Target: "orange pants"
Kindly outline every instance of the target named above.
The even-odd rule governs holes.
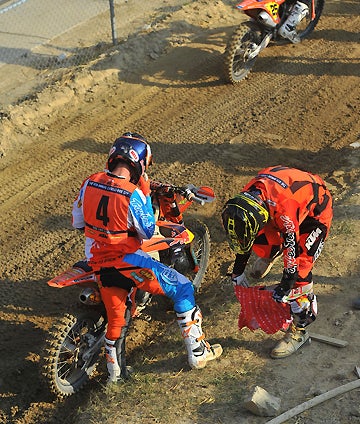
[[[300,226],[300,235],[298,243],[298,248],[299,252],[298,259],[298,280],[295,285],[304,285],[312,281],[312,271],[314,264],[321,252],[331,224],[331,219],[328,219],[326,223],[321,222],[315,218],[307,217]],[[266,231],[262,230],[257,237],[253,246],[254,252],[260,257],[268,258],[272,257],[282,249],[283,240],[281,234],[274,229],[267,229]]]
[[[193,309],[195,305],[194,288],[190,280],[183,275],[161,263],[152,259],[149,255],[141,251],[138,251],[119,258],[116,267],[107,267],[98,269],[94,269],[96,273],[102,299],[106,309],[108,318],[108,324],[106,336],[109,340],[117,340],[120,336],[122,327],[128,324],[126,320],[126,313],[129,308],[134,310],[135,306],[135,296],[137,289],[156,295],[165,295],[173,301],[175,312],[182,313]]]

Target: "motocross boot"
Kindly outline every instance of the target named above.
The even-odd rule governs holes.
[[[309,7],[304,3],[297,1],[293,7],[289,15],[286,20],[283,24],[279,29],[278,33],[280,36],[289,40],[293,43],[298,43],[301,41],[299,36],[296,30],[297,25],[309,14]]]
[[[121,371],[120,368],[117,357],[116,351],[116,347],[115,345],[116,341],[105,338],[105,353],[107,365],[107,369],[109,374],[107,382],[110,383],[116,383],[120,378]]]
[[[132,368],[126,365],[126,335],[127,335],[131,320],[131,313],[130,308],[127,308],[125,314],[126,324],[122,328],[120,337],[117,340],[113,341],[105,338],[105,348],[107,364],[107,367],[109,375],[107,382],[108,384],[112,384],[124,381],[129,379],[132,372],[133,372]]]
[[[189,311],[180,314],[176,313],[179,326],[184,339],[188,354],[188,361],[191,368],[196,369],[200,369],[205,367],[208,361],[216,359],[221,355],[223,350],[220,344],[211,345],[205,340],[205,336],[201,328],[202,320],[202,315],[199,307],[197,305]]]
[[[297,328],[293,323],[286,332],[284,337],[275,347],[271,352],[270,355],[273,359],[279,359],[287,357],[291,355],[304,345],[309,339],[309,335],[307,331],[303,328]]]

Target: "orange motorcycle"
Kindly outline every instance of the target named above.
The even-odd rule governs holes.
[[[107,323],[106,313],[96,281],[96,275],[83,259],[46,283],[50,286],[58,289],[77,285],[80,289],[78,296],[79,303],[71,314],[67,313],[53,326],[46,342],[42,368],[42,374],[51,392],[59,398],[68,396],[80,390],[89,379],[95,370],[103,346]],[[156,260],[176,269],[191,280],[196,290],[200,288],[208,264],[210,251],[210,236],[207,226],[199,220],[184,218],[183,214],[194,202],[203,205],[214,200],[215,196],[213,189],[206,186],[196,187],[192,185],[182,187],[151,181],[152,203],[156,220],[156,230],[152,238],[143,242],[142,249],[148,253]],[[137,306],[133,318],[140,315],[152,297],[149,293],[137,290],[135,298]]]
[[[295,2],[287,2],[284,0],[244,0],[235,6],[251,19],[244,21],[238,26],[229,39],[225,50],[224,57],[225,77],[228,82],[235,84],[241,81],[248,75],[261,51],[267,47],[271,40],[278,41],[279,39],[284,40],[278,33],[279,29],[287,19]],[[325,0],[311,0],[308,14],[299,24],[296,28],[300,41],[309,36],[317,24],[323,11]]]

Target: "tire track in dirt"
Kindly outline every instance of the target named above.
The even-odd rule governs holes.
[[[198,136],[199,127],[204,134],[211,134],[210,146],[213,141],[238,135],[238,128],[257,121],[256,129],[261,129],[260,134],[266,137],[272,127],[272,116],[282,116],[280,111],[286,103],[287,114],[291,116],[298,115],[299,108],[305,110],[306,117],[307,98],[318,97],[323,88],[323,81],[320,77],[316,82],[306,83],[312,76],[292,78],[292,90],[289,94],[283,87],[288,77],[285,73],[277,77],[274,84],[274,75],[255,71],[255,77],[245,81],[244,86],[228,87],[211,86],[207,88],[192,88],[194,102],[188,98],[188,87],[173,89],[171,86],[164,92],[154,88],[142,90],[140,85],[136,88],[137,93],[131,93],[134,107],[127,105],[127,111],[122,122],[146,129],[151,135],[153,126],[161,128],[166,117],[158,111],[156,105],[170,103],[172,107],[168,109],[168,117],[174,109],[182,111],[181,117],[176,114],[169,122],[169,130],[164,130],[165,139],[172,141],[172,157],[181,157],[183,163],[192,163],[195,159],[191,148],[192,144],[206,144],[201,158],[195,158],[201,161],[212,155],[208,148],[208,140]],[[33,204],[55,184],[56,178],[50,183],[37,187],[36,181],[40,180],[44,174],[51,173],[51,169],[62,169],[66,175],[71,175],[73,170],[64,166],[65,162],[78,161],[88,153],[77,155],[68,153],[68,157],[50,162],[48,166],[42,164],[45,156],[56,157],[60,154],[56,147],[51,148],[49,144],[49,150],[37,159],[40,169],[35,173],[29,173],[28,187],[15,195],[12,186],[5,184],[8,188],[3,197],[12,201],[18,203]],[[78,139],[84,138],[84,134],[91,134],[93,138],[100,138],[101,134],[114,132],[114,122],[110,119],[118,114],[114,103],[106,114],[104,105],[99,106],[87,115],[76,118],[66,129],[73,139],[78,135]],[[253,155],[240,148],[235,156],[232,149],[229,154],[223,146],[217,150],[216,162],[226,165],[231,156],[230,168],[234,167],[234,162],[241,160],[258,165],[258,150]],[[216,69],[216,65],[221,65],[221,57],[212,55],[210,60],[203,60],[204,68]],[[355,101],[356,91],[347,85],[343,90],[342,97]],[[267,101],[270,93],[257,89],[263,87],[271,86],[273,102],[271,107],[271,117],[267,114],[269,107]],[[342,131],[344,137],[354,124],[354,114],[348,114],[349,121]],[[234,116],[229,120],[236,123],[235,129],[230,127],[228,118],[225,122],[218,117],[226,116],[230,107]],[[104,119],[89,129],[92,119],[102,109]],[[164,144],[160,149],[160,160],[168,156],[168,147]],[[246,142],[253,138],[255,131],[245,135],[241,142]],[[322,49],[322,56],[328,56],[334,47],[330,45],[326,50]],[[303,93],[303,102],[295,101],[300,88]],[[154,68],[159,69],[168,65],[160,60]],[[142,105],[141,114],[135,113],[139,103]],[[26,162],[22,165],[18,165],[20,172],[25,169]],[[58,186],[72,179],[69,176],[64,182],[60,179]],[[86,147],[86,140],[82,146],[80,141],[76,148]],[[215,104],[217,108],[207,108],[208,104]],[[193,142],[184,145],[183,139]],[[9,213],[9,222],[15,217]],[[241,109],[239,110],[239,99],[241,99]],[[292,45],[285,48],[290,51]],[[336,107],[328,109],[336,111]],[[120,117],[124,114],[120,109]],[[176,142],[180,145],[174,148]],[[95,156],[93,163],[98,160]],[[300,132],[305,132],[301,127]],[[5,226],[9,223],[5,220]],[[95,135],[98,130],[99,136]]]
[[[198,128],[202,129],[205,134],[211,133],[210,146],[213,140],[220,140],[226,135],[232,136],[239,131],[230,127],[219,120],[219,116],[224,116],[230,106],[235,112],[233,121],[237,122],[237,127],[250,122],[259,121],[258,127],[265,138],[272,126],[271,120],[267,113],[269,108],[268,103],[268,92],[258,90],[259,86],[265,87],[271,85],[273,102],[271,115],[277,116],[275,105],[279,108],[283,107],[284,103],[289,104],[288,114],[306,107],[306,101],[302,104],[296,101],[296,94],[293,99],[283,88],[288,75],[284,74],[276,78],[276,85],[272,74],[256,74],[256,79],[245,81],[246,85],[234,87],[210,87],[206,90],[202,88],[193,88],[194,93],[192,98],[197,100],[195,105],[189,100],[188,88],[168,88],[165,93],[155,88],[141,90],[140,84],[132,95],[132,101],[134,105],[142,104],[142,115],[146,115],[146,120],[134,112],[137,106],[129,107],[123,122],[152,127],[163,122],[164,116],[156,110],[156,105],[168,102],[173,106],[169,109],[169,116],[174,109],[182,111],[181,117],[177,115],[172,119],[178,122],[169,122],[169,140],[179,144],[177,149],[172,145],[172,157],[181,157],[183,163],[191,163],[197,159],[201,161],[212,155],[208,149],[207,140],[203,140],[197,136]],[[103,105],[95,109],[89,114],[77,117],[65,130],[80,139],[91,134],[93,138],[101,138],[100,134],[114,132],[114,124],[111,118],[117,115],[115,106],[113,104],[106,114]],[[21,202],[28,198],[29,203],[45,194],[48,188],[54,185],[58,177],[54,178],[52,182],[37,188],[36,181],[40,180],[44,174],[51,174],[52,169],[62,169],[64,175],[72,175],[73,170],[68,167],[63,168],[65,163],[79,161],[80,157],[74,153],[68,152],[68,156],[55,160],[48,161],[48,165],[41,165],[39,171],[28,174],[30,185],[16,196],[12,195],[12,201]],[[247,154],[240,146],[236,155],[233,151],[229,154],[224,147],[217,151],[216,161],[226,165],[231,155],[233,167],[235,162],[252,160],[258,164],[258,151],[254,154]],[[304,99],[313,98],[315,93],[321,92],[323,80],[319,79],[316,83],[308,84],[301,77],[300,85],[305,95]],[[190,148],[192,144],[183,144],[182,132],[193,134],[188,140],[196,144],[206,143],[203,157],[194,158]],[[37,158],[39,164],[48,157],[58,158],[60,154],[57,146],[51,147],[55,142],[63,146],[67,143],[60,139],[48,144],[50,149]],[[87,126],[101,109],[104,119],[96,124],[97,129]],[[211,66],[221,65],[219,57],[215,60],[211,55]],[[292,93],[298,93],[298,87],[293,80]],[[244,135],[245,142],[253,137],[254,133]],[[216,104],[216,108],[209,110],[206,104]],[[242,109],[237,111],[240,97],[242,101]],[[86,147],[86,140],[82,145],[77,143],[76,148]],[[169,148],[164,144],[160,151],[161,160],[161,150],[165,151]],[[156,65],[156,69],[163,66],[160,59],[160,63]],[[9,199],[10,187],[8,192],[3,196]],[[345,95],[355,91],[348,89]],[[209,124],[217,126],[216,128],[209,128]],[[205,68],[210,68],[205,60]],[[21,165],[24,170],[27,163]],[[63,182],[61,177],[58,186]],[[266,124],[270,120],[270,128]],[[226,92],[226,97],[220,95]],[[162,157],[168,156],[165,152]],[[98,130],[99,136],[95,135]],[[348,128],[352,126],[351,121]]]

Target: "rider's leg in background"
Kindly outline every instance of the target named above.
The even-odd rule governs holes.
[[[302,0],[301,2],[297,1],[292,8],[288,17],[284,23],[279,29],[278,34],[284,38],[289,39],[293,43],[297,43],[301,41],[299,36],[296,30],[297,25],[309,14],[309,9],[308,0]]]

